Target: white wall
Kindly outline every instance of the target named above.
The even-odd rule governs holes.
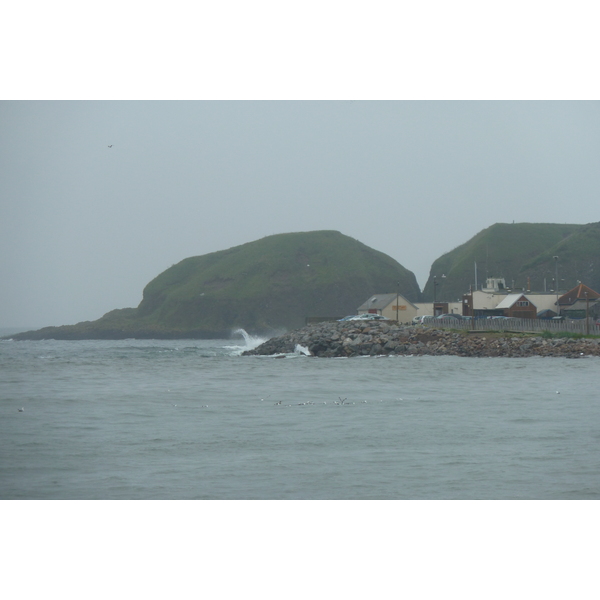
[[[417,316],[433,316],[433,303],[416,303],[417,309]]]
[[[416,303],[417,309],[416,316],[433,316],[433,303]],[[462,314],[462,302],[448,302],[448,313]]]
[[[525,294],[525,295],[529,301],[535,305],[538,313],[548,309],[557,312],[556,299],[557,298],[556,294],[529,294]]]
[[[412,323],[413,318],[418,315],[416,308],[409,302],[401,296],[398,297],[398,311],[396,311],[396,299],[382,310],[382,315],[390,319],[396,320],[396,315],[398,315],[398,323]]]

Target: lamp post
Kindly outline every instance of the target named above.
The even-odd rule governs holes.
[[[583,293],[585,294],[586,302],[586,335],[589,335],[589,301],[588,292],[586,291]]]
[[[437,300],[437,288],[440,284],[437,280],[437,276],[433,276],[433,285],[434,289],[433,298],[434,305],[433,309],[434,315],[435,317],[435,304]],[[442,274],[441,277],[442,279],[446,278],[446,274]]]
[[[400,282],[398,282],[397,285],[397,289],[396,308],[396,321],[399,322],[399,305],[398,307],[399,301],[399,296]]]
[[[553,258],[555,262],[555,282],[556,300],[557,312],[557,316],[560,316],[559,298],[558,285],[559,287],[558,280],[558,256],[553,256]]]

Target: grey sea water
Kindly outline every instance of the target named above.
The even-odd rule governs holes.
[[[600,499],[600,360],[592,358],[570,359],[543,358],[373,357],[349,359],[314,359],[299,352],[282,358],[240,356],[242,349],[259,341],[246,336],[244,340],[174,341],[153,340],[0,342],[0,499]]]

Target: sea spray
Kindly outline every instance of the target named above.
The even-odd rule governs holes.
[[[251,335],[241,328],[234,330],[232,335],[240,335],[244,338],[245,346],[237,346],[241,351],[245,351],[252,350],[256,348],[267,340],[269,338],[265,338]]]
[[[308,348],[299,344],[296,344],[294,351],[295,354],[299,354],[307,356],[310,356],[311,354]]]

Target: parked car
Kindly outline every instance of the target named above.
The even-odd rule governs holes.
[[[370,313],[363,313],[365,314],[356,315],[352,317],[347,319],[347,320],[351,321],[358,320],[389,320],[388,318],[378,314]]]
[[[412,321],[413,324],[421,324],[430,320],[434,319],[434,317],[429,315],[420,315],[413,318]]]
[[[435,318],[438,319],[448,319],[452,320],[461,321],[463,316],[455,313],[451,313],[453,314],[445,314],[439,315]]]
[[[346,316],[338,320],[338,322],[346,321],[354,319],[357,315],[348,315],[350,316]]]
[[[510,322],[515,323],[519,321],[520,319],[516,317],[498,316],[499,315],[495,316],[491,316],[487,319],[492,320],[505,322],[509,323]]]

